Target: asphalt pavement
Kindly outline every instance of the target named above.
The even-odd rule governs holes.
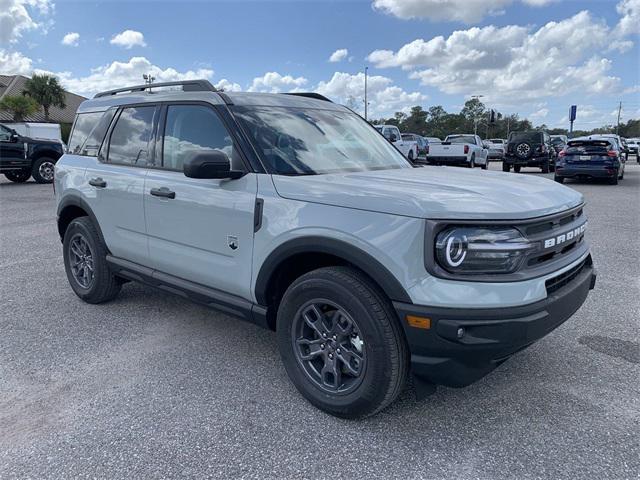
[[[0,478],[216,478],[429,479],[638,478],[640,474],[640,212],[640,165],[630,160],[625,177],[617,187],[595,182],[566,184],[585,194],[589,221],[588,236],[599,275],[597,285],[581,309],[562,326],[472,386],[462,389],[440,388],[429,398],[418,402],[410,385],[392,407],[365,421],[342,421],[316,410],[297,393],[282,367],[273,333],[162,292],[130,282],[113,303],[89,306],[77,298],[67,284],[55,222],[55,208],[51,185],[0,183]],[[540,175],[535,169],[525,169],[523,175]]]

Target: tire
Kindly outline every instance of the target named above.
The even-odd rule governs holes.
[[[34,162],[32,169],[31,174],[37,183],[42,184],[48,183],[52,183],[54,178],[54,168],[56,160],[47,157],[43,157]]]
[[[91,220],[87,217],[80,217],[73,220],[69,225],[64,235],[63,248],[64,265],[69,283],[75,294],[87,303],[98,304],[114,299],[121,289],[121,283],[112,273],[106,261],[107,250],[100,237],[96,228]],[[77,273],[72,265],[78,261],[80,257],[76,252],[81,253],[85,258],[84,263],[89,265],[84,269],[81,262]],[[87,278],[91,272],[91,279],[85,282],[80,279]],[[83,248],[83,241],[87,248]]]
[[[613,178],[609,179],[609,184],[613,185],[617,185],[618,183],[618,173],[617,171]]]
[[[472,168],[471,169],[475,168],[475,154],[472,154],[470,161],[468,164],[468,168]]]
[[[12,182],[17,183],[25,183],[31,176],[31,172],[28,170],[17,170],[13,171],[9,171],[4,174],[6,178]]]
[[[515,155],[519,158],[524,160],[530,158],[533,153],[533,149],[532,145],[528,142],[521,142],[516,145],[514,149]]]
[[[514,172],[516,173],[520,173],[521,169],[521,166],[519,165],[514,165]]]
[[[414,159],[413,150],[410,150],[408,154],[408,160],[412,162],[413,162]]]
[[[489,162],[488,157],[485,161],[485,162],[482,166],[481,164],[481,169],[483,170],[487,170],[488,168]]]
[[[506,164],[503,160],[502,169],[502,171],[505,172],[510,172],[510,166],[507,162]]]
[[[563,184],[565,179],[566,178],[562,177],[555,175],[554,177],[554,181],[559,182],[557,183]]]
[[[547,174],[550,172],[550,168],[549,161],[546,161],[542,164],[541,169],[543,174]]]
[[[316,407],[332,415],[344,418],[363,418],[375,414],[393,402],[405,385],[408,372],[409,356],[404,334],[388,299],[366,276],[356,270],[346,267],[327,267],[318,269],[301,276],[285,292],[277,313],[277,327],[278,345],[285,368],[292,382],[303,396]],[[318,329],[311,327],[318,324],[319,314],[326,318],[340,318],[352,331],[344,337],[333,337],[336,326],[331,329],[324,323]],[[345,351],[349,353],[348,357],[358,368],[359,374],[355,379],[342,369],[348,368],[343,360]],[[332,316],[333,309],[341,309],[341,316]],[[326,365],[340,365],[339,370],[331,369]],[[301,358],[314,355],[312,360]],[[326,379],[333,385],[329,387],[325,383]],[[342,356],[336,355],[342,347]],[[342,372],[333,376],[332,371]],[[357,361],[356,355],[360,355],[361,361]],[[313,352],[310,344],[314,342]],[[307,318],[303,320],[303,311]]]
[[[619,180],[622,180],[624,177],[624,168],[623,168],[621,173],[619,177],[618,176]]]

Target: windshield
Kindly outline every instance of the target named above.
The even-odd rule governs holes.
[[[453,144],[457,144],[468,143],[475,144],[475,138],[472,136],[455,136],[453,137],[448,137],[447,136],[446,141],[451,143]]]
[[[276,107],[235,107],[234,112],[259,149],[263,160],[271,172],[286,175],[306,175],[388,169],[412,168],[409,162],[382,136],[377,133],[371,126],[358,116],[349,112],[329,110]]]
[[[565,143],[563,139],[558,137],[554,138],[551,138],[551,143],[554,145],[561,145]]]

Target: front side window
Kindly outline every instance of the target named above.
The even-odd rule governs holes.
[[[11,131],[7,128],[1,125],[0,126],[0,141],[4,141],[6,142],[10,141],[11,137]]]
[[[163,147],[163,168],[182,171],[184,162],[197,151],[206,151],[219,150],[227,154],[229,159],[233,159],[233,142],[232,138],[215,111],[208,107],[199,105],[169,105],[167,111]]]
[[[412,168],[408,161],[391,145],[382,138],[370,125],[357,115],[350,112],[318,109],[274,107],[234,107],[234,112],[258,148],[269,170],[275,173],[287,175],[305,175],[387,169]]]
[[[108,154],[108,161],[112,163],[127,164],[139,166],[148,166],[151,159],[149,153],[149,143],[152,137],[153,127],[153,120],[156,106],[143,106],[141,107],[128,107],[123,109],[115,124],[110,139]]]

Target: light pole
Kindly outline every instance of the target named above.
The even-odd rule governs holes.
[[[474,135],[477,135],[477,129],[478,119],[474,111]],[[484,96],[485,95],[472,95],[471,98],[474,99],[478,99],[478,100]]]
[[[367,122],[368,120],[368,98],[367,93],[368,95],[367,88],[368,66],[366,66],[364,70],[364,118]]]

